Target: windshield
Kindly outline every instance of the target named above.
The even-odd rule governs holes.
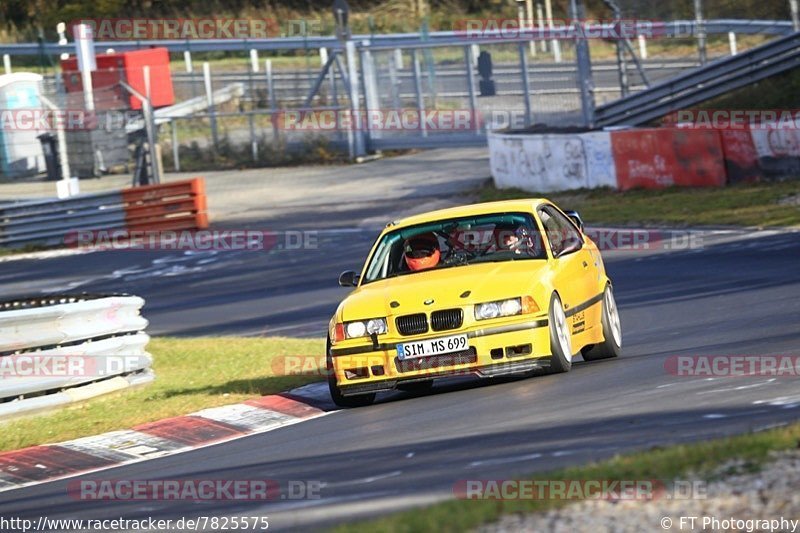
[[[451,219],[402,228],[385,234],[376,247],[367,268],[364,283],[396,276],[412,274],[422,271],[470,265],[480,263],[535,259],[547,259],[538,227],[532,215],[524,213],[499,213]]]

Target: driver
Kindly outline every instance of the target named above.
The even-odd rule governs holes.
[[[432,233],[426,233],[407,238],[404,244],[404,259],[406,264],[411,271],[417,271],[424,270],[436,267],[439,263],[441,259],[440,247],[438,238]]]
[[[498,227],[497,236],[497,251],[510,251],[516,254],[528,253],[529,249],[532,248],[532,240],[529,229],[524,225]]]

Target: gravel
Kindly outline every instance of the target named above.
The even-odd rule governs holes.
[[[617,501],[601,500],[583,501],[544,513],[505,515],[498,522],[481,527],[479,531],[487,533],[524,532],[544,532],[569,533],[577,531],[606,532],[691,531],[793,531],[800,532],[800,528],[789,520],[800,521],[800,450],[773,455],[774,460],[766,464],[762,470],[754,473],[743,473],[748,466],[741,462],[730,462],[721,466],[711,478],[715,480],[703,485],[705,494],[688,499],[621,500]],[[687,519],[681,524],[681,517],[697,517],[693,528]],[[773,525],[754,522],[752,520],[774,520]],[[704,519],[717,518],[719,523],[702,523]]]

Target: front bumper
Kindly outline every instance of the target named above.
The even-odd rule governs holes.
[[[547,317],[532,319],[483,327],[441,332],[437,334],[397,339],[397,343],[379,343],[344,346],[338,345],[331,350],[334,375],[341,393],[345,396],[392,390],[403,384],[457,375],[475,375],[481,377],[492,377],[531,371],[549,366],[550,350],[548,323]],[[461,352],[399,361],[395,344],[459,334],[467,334],[469,348]]]

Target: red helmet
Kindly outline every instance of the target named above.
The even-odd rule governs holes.
[[[437,266],[441,258],[438,239],[432,232],[411,237],[405,241],[404,248],[404,259],[410,270],[415,271],[429,269]]]

